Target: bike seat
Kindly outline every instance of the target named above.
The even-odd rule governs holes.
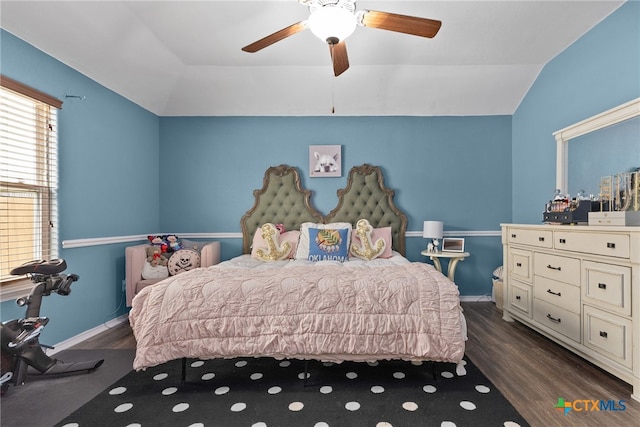
[[[34,274],[51,275],[59,273],[63,271],[67,268],[66,261],[63,259],[53,259],[49,261],[39,260],[30,261],[24,264],[11,270],[10,275],[22,275],[31,273]]]

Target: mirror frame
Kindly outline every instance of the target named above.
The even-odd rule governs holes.
[[[633,100],[591,117],[552,133],[556,141],[556,189],[560,190],[562,194],[567,194],[568,190],[568,142],[575,138],[613,125],[624,121],[630,119],[640,116],[640,97]]]

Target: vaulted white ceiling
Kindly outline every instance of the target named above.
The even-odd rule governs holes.
[[[343,75],[334,78],[327,45],[306,30],[255,53],[241,52],[243,46],[308,17],[308,8],[293,0],[243,1],[19,1],[1,0],[0,5],[0,25],[4,29],[155,114],[163,116],[256,115],[329,115],[334,105],[336,115],[508,115],[514,112],[545,64],[618,8],[624,1],[373,1],[358,1],[357,9],[370,9],[442,20],[442,28],[435,38],[429,39],[360,26],[346,41],[351,66]]]

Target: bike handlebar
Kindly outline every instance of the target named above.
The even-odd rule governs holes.
[[[75,274],[70,274],[65,277],[62,281],[62,282],[59,286],[56,291],[59,295],[61,295],[65,296],[70,294],[71,290],[70,288],[72,283],[78,280],[79,276]]]

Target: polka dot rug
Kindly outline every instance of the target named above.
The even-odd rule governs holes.
[[[467,359],[464,366],[442,363],[414,363],[399,361],[384,361],[373,363],[346,362],[338,364],[309,361],[305,372],[305,362],[298,360],[277,360],[270,358],[239,358],[241,359],[187,360],[187,381],[181,382],[181,361],[174,361],[139,372],[131,372],[57,425],[67,427],[123,426],[132,427],[180,426],[309,427],[367,426],[374,427],[437,426],[443,427],[480,426],[529,426],[494,385]]]

